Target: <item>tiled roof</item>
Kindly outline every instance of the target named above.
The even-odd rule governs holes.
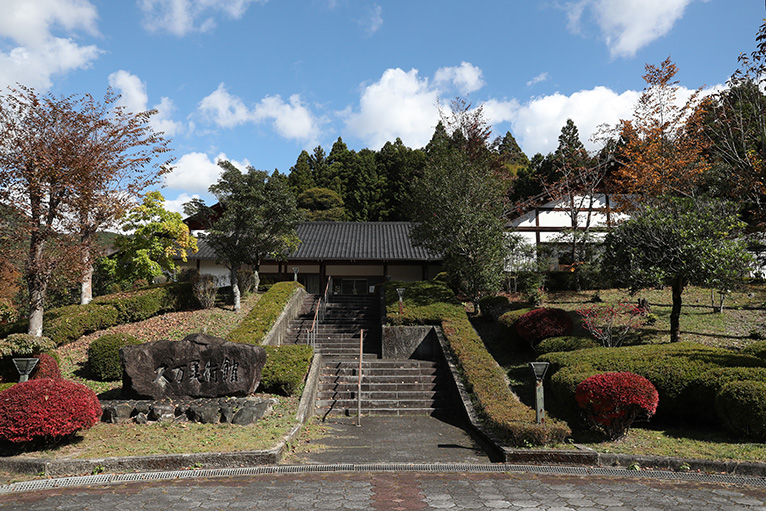
[[[442,258],[421,247],[414,246],[410,238],[410,234],[413,224],[408,222],[305,222],[298,225],[297,234],[302,243],[294,254],[288,257],[288,261],[293,260],[386,261],[437,261]],[[189,259],[215,259],[215,252],[203,241],[199,241],[199,252],[189,255]]]

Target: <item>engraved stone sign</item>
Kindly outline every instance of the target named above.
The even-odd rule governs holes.
[[[262,369],[266,360],[265,350],[259,346],[229,342],[223,339],[204,334],[192,334],[180,341],[163,340],[132,346],[126,346],[120,349],[120,357],[123,369],[123,391],[135,397],[157,399],[167,398],[245,396],[254,392],[260,381]]]

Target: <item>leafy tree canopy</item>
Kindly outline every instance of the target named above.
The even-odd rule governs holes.
[[[713,199],[698,199],[664,197],[639,206],[628,219],[608,233],[605,242],[604,270],[619,282],[629,287],[634,291],[662,284],[672,285],[673,305],[671,313],[671,341],[680,341],[679,321],[682,302],[682,292],[687,285],[708,285],[723,286],[730,285],[742,277],[748,269],[751,257],[740,234],[745,225],[737,217],[735,208],[732,204]]]

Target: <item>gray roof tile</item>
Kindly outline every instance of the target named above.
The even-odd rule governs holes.
[[[297,228],[297,234],[302,243],[296,251],[287,260],[389,261],[439,261],[441,257],[421,247],[413,246],[410,235],[413,224],[409,222],[303,222]],[[199,241],[199,252],[189,255],[189,259],[215,259],[215,252],[203,241]]]

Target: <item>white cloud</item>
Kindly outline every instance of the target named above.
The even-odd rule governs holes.
[[[460,66],[456,67],[446,67],[438,69],[434,76],[434,81],[437,86],[442,87],[453,85],[458,89],[461,94],[468,94],[482,88],[485,84],[483,77],[483,73],[481,69],[467,62],[462,62]]]
[[[251,3],[265,3],[269,0],[139,0],[139,6],[144,13],[144,27],[151,31],[167,31],[177,36],[183,36],[190,32],[207,32],[216,27],[216,18],[222,15],[235,20],[240,19],[245,13]]]
[[[185,216],[183,209],[184,204],[191,201],[193,199],[199,199],[201,195],[197,194],[193,194],[181,193],[174,199],[165,199],[165,203],[164,206],[167,211],[179,213]]]
[[[233,127],[250,121],[252,117],[248,109],[240,98],[230,94],[226,88],[224,83],[221,83],[215,91],[204,98],[199,105],[199,109],[205,117],[212,120],[221,127]]]
[[[640,49],[668,33],[679,19],[683,16],[685,8],[695,0],[582,0],[568,4],[570,29],[580,33],[582,20],[586,12],[590,13],[599,27],[613,57],[632,57]]]
[[[422,147],[427,144],[438,121],[438,111],[437,106],[439,91],[430,85],[427,79],[418,77],[418,70],[414,69],[407,72],[397,68],[386,70],[379,81],[365,87],[360,98],[359,113],[346,113],[346,129],[355,136],[364,140],[371,149],[378,149],[386,143],[400,137],[405,144],[411,147]]]
[[[512,117],[513,132],[523,150],[530,156],[538,152],[545,154],[556,149],[560,132],[568,119],[572,119],[578,128],[581,139],[588,149],[595,149],[596,145],[589,140],[600,124],[616,125],[620,119],[627,119],[631,118],[641,91],[629,91],[618,93],[600,86],[593,89],[576,92],[568,96],[557,93],[552,95],[535,98],[518,109]]]
[[[11,49],[6,52],[0,51],[0,85],[9,85],[19,82],[29,86],[44,89],[51,87],[51,76],[87,67],[102,53],[95,45],[82,46],[74,42],[71,38],[54,36],[53,32],[61,30],[68,34],[76,34],[82,32],[92,35],[98,35],[96,22],[98,18],[96,9],[88,0],[37,0],[33,2],[21,2],[17,0],[0,0],[0,40],[6,39],[11,41]]]
[[[221,127],[229,128],[250,122],[257,123],[272,121],[272,126],[276,133],[284,138],[302,141],[308,144],[315,143],[319,132],[319,122],[301,100],[300,95],[295,94],[289,97],[289,102],[285,102],[279,95],[265,97],[251,109],[247,107],[241,98],[229,93],[223,82],[217,89],[200,102],[199,109],[203,116]]]
[[[526,83],[527,86],[532,86],[537,84],[548,80],[549,78],[549,73],[547,72],[543,72],[536,76]]]
[[[228,160],[241,171],[245,172],[250,163],[247,159],[240,161],[229,159],[225,153],[219,153],[216,157],[211,159],[207,154],[198,152],[184,154],[175,164],[173,171],[165,176],[165,184],[169,189],[182,190],[188,194],[206,194],[210,185],[217,182],[222,171],[218,164],[219,161]]]
[[[380,29],[383,24],[382,12],[382,8],[379,4],[375,4],[370,7],[367,17],[361,20],[360,23],[364,28],[368,35],[372,35]]]
[[[301,140],[311,143],[315,143],[318,136],[318,129],[317,122],[309,110],[302,103],[299,95],[295,94],[289,97],[289,104],[284,102],[279,95],[275,96],[268,96],[262,99],[260,103],[256,105],[252,113],[253,120],[257,122],[263,121],[268,119],[273,120],[273,126],[276,132],[281,136],[288,139]]]
[[[120,96],[117,105],[124,106],[127,111],[136,113],[150,110],[146,85],[140,78],[124,70],[120,70],[109,75],[108,80],[110,85]],[[163,133],[169,136],[173,136],[177,133],[185,130],[184,123],[172,120],[172,114],[176,109],[171,98],[162,97],[160,103],[150,108],[158,111],[150,119],[150,123],[154,131]]]

